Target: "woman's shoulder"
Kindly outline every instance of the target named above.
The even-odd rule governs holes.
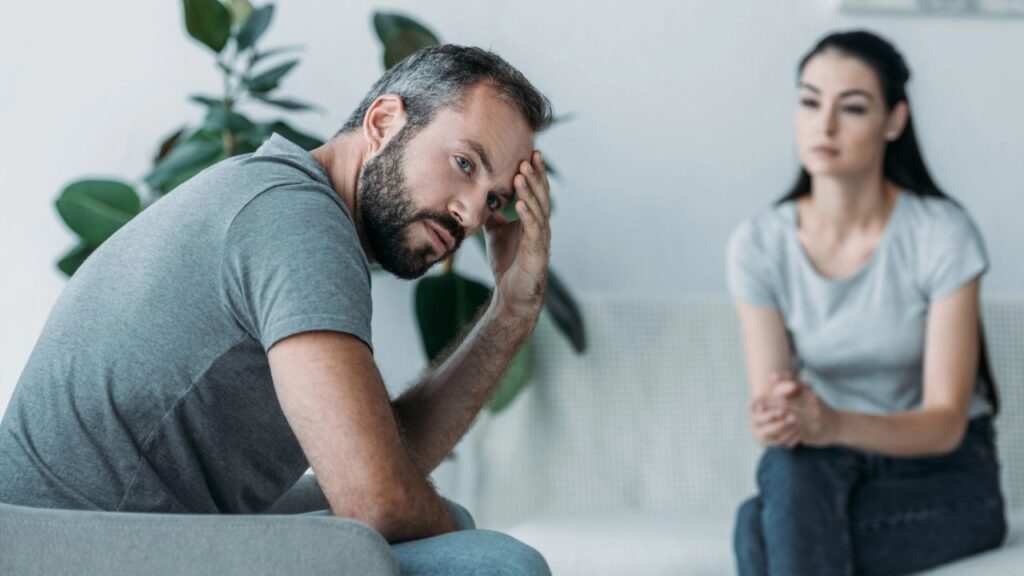
[[[942,196],[927,196],[918,194],[911,191],[903,191],[901,202],[905,205],[907,217],[913,225],[913,229],[920,231],[944,230],[965,228],[970,229],[974,228],[973,220],[963,206],[951,198]]]
[[[787,233],[795,228],[795,211],[791,200],[773,205],[766,209],[743,220],[733,231],[731,236],[734,241],[756,242],[760,244],[769,244],[782,241]]]

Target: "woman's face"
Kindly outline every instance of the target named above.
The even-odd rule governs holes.
[[[878,78],[874,70],[862,61],[833,50],[827,50],[809,59],[802,72],[795,115],[795,130],[799,158],[811,176],[860,177],[868,175],[873,171],[881,172],[886,143],[897,138],[905,123],[906,103],[900,103],[890,112],[887,108]]]

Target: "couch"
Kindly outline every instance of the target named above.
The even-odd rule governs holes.
[[[555,576],[721,576],[735,572],[731,545],[733,519],[738,503],[755,492],[754,471],[760,450],[748,432],[746,408],[748,397],[738,325],[731,303],[723,299],[689,298],[655,301],[590,298],[581,301],[590,347],[585,356],[576,356],[550,323],[542,318],[534,339],[534,378],[506,411],[482,418],[460,448],[442,487],[468,507],[481,527],[503,530],[538,549],[547,558]],[[984,324],[1004,409],[996,421],[1010,528],[1005,547],[928,572],[931,576],[1005,576],[1024,572],[1024,299],[987,299],[983,305]]]

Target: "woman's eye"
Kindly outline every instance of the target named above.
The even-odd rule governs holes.
[[[803,107],[810,108],[817,108],[818,104],[815,100],[809,99],[800,99],[800,103]]]
[[[464,171],[466,174],[470,174],[472,170],[472,164],[466,159],[460,156],[456,156],[456,161],[460,169]]]
[[[501,207],[501,201],[496,195],[492,194],[488,194],[487,199],[487,204],[489,209],[493,211],[498,211]]]
[[[844,111],[854,114],[858,115],[862,115],[866,113],[866,108],[861,106],[848,106],[843,108]]]

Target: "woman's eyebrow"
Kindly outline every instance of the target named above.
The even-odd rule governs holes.
[[[874,100],[874,96],[869,92],[863,89],[855,88],[841,92],[839,96],[840,98],[844,98],[852,96],[864,96],[870,100]],[[801,82],[798,87],[806,89],[817,94],[821,93],[820,89],[813,85],[805,82]]]

